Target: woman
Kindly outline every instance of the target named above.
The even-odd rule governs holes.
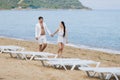
[[[62,57],[62,53],[64,48],[64,46],[67,42],[67,35],[65,23],[62,21],[61,22],[59,27],[53,35],[54,36],[57,32],[58,34],[58,47],[59,45],[58,56],[59,58]]]

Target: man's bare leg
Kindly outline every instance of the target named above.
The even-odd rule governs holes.
[[[42,44],[42,51],[44,51],[47,46],[47,43],[43,43],[45,44]]]
[[[40,44],[39,47],[39,51],[42,52],[42,44]]]

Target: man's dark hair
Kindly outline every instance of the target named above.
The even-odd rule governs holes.
[[[39,19],[43,19],[43,17],[41,15],[38,19],[41,20]]]

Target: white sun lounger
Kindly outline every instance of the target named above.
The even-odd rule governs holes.
[[[119,80],[118,75],[120,76],[120,68],[110,67],[112,68],[108,67],[110,68],[102,67],[93,68],[89,67],[79,67],[79,69],[85,71],[90,78],[91,74],[89,73],[92,72],[98,73],[100,78],[106,80],[110,80],[110,79],[112,76],[112,74],[115,78],[115,80]],[[92,74],[92,78],[93,77],[96,75],[93,76]],[[106,73],[106,77],[105,75]]]
[[[7,51],[23,51],[25,49],[19,46],[10,45],[8,46],[0,46],[0,51],[1,53]]]
[[[97,62],[90,60],[83,60],[79,59],[65,58],[57,58],[53,59],[45,58],[35,58],[35,60],[46,61],[47,61],[47,63],[53,66],[59,66],[57,65],[61,66],[66,70],[68,70],[66,66],[71,66],[71,69],[69,70],[73,70],[76,68],[74,67],[81,66],[86,66],[86,67],[90,64],[96,64],[97,67],[100,63],[101,62]]]
[[[62,60],[67,61],[71,60],[70,61],[72,60],[73,61],[79,61],[81,59],[77,58],[35,58],[36,60],[49,61],[57,61]]]
[[[54,58],[58,55],[54,54],[45,52],[39,52],[25,51],[9,51],[9,53],[13,54],[17,54],[21,57],[20,58],[28,60],[27,56],[28,55],[30,55],[30,59],[29,60],[32,60],[36,57],[44,57],[42,58],[54,57]]]
[[[23,48],[19,46],[9,45],[7,46],[0,46],[0,53],[4,53],[5,51],[5,53],[11,51],[24,51],[24,48]],[[11,57],[13,57],[11,53],[9,53]]]

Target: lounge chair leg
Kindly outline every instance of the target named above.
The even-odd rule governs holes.
[[[55,56],[53,57],[56,58],[59,56],[57,55]]]
[[[100,79],[105,80],[105,77],[103,73],[100,73]]]
[[[16,54],[18,59],[20,59],[21,58],[19,54]],[[11,55],[12,55],[12,54],[11,53]]]
[[[94,77],[96,74],[96,72],[92,72],[92,73],[91,75],[89,71],[86,71],[88,77]]]
[[[28,60],[26,56],[27,55],[21,54],[22,55],[22,59]]]
[[[34,59],[33,58],[36,56],[34,54],[30,59],[30,61]]]
[[[45,61],[41,61],[42,65],[45,67],[46,66],[44,62]]]
[[[67,68],[63,65],[62,65],[65,70],[67,71]]]
[[[0,53],[3,53],[2,49],[1,51],[0,49]]]
[[[74,69],[76,65],[73,65],[71,69],[71,70],[75,70]]]
[[[13,57],[12,53],[9,53],[10,57],[13,58]]]
[[[113,74],[107,74],[106,79],[106,80],[110,80],[110,79],[112,75]]]
[[[113,75],[115,78],[115,80],[119,80],[116,74],[113,73]]]
[[[90,77],[91,77],[90,73],[87,71],[86,72],[89,78]]]

